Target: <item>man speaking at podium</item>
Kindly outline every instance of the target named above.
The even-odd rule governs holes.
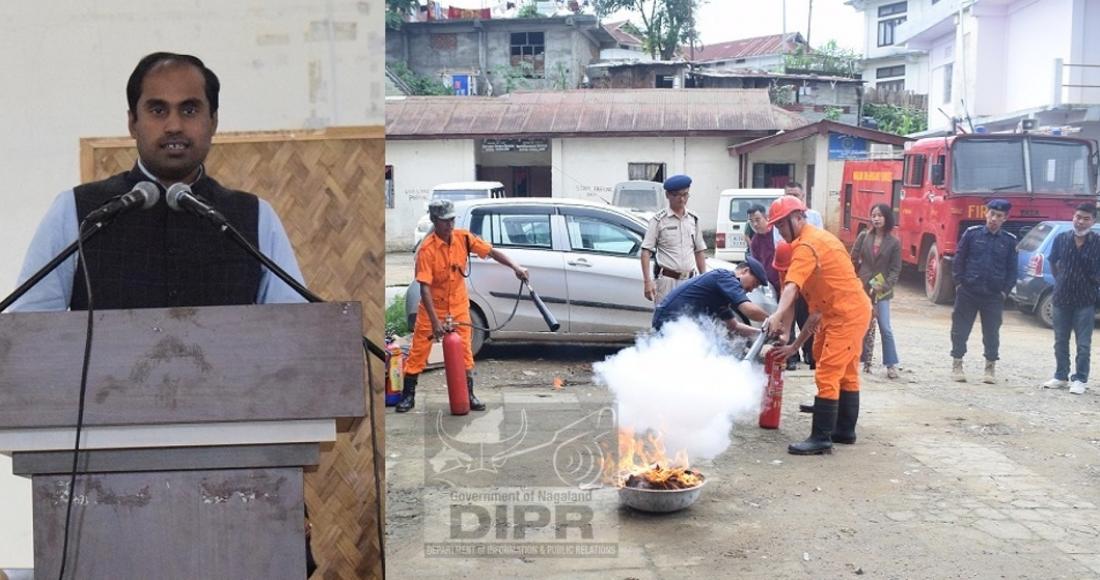
[[[153,182],[163,198],[167,188],[177,183],[189,184],[193,194],[215,208],[251,243],[300,283],[303,278],[283,226],[270,204],[250,193],[228,190],[204,172],[204,163],[217,128],[220,81],[196,56],[159,52],[143,57],[132,73],[126,86],[129,134],[137,141],[138,161],[131,170],[97,182],[84,184],[59,194],[38,227],[29,248],[18,280],[21,285],[77,238],[79,225],[88,215],[117,196],[128,193],[140,182]],[[88,310],[85,270],[91,281],[95,309],[120,309],[306,302],[302,297],[246,253],[214,225],[191,213],[172,210],[162,198],[151,207],[129,211],[84,245],[85,263],[72,256],[12,305],[10,311]],[[315,568],[307,544],[307,568]]]
[[[113,197],[130,192],[140,181],[153,181],[163,195],[167,187],[180,182],[190,185],[192,192],[220,211],[255,246],[300,282],[302,278],[294,253],[281,222],[271,205],[252,194],[226,189],[206,173],[203,165],[217,127],[220,83],[216,75],[194,56],[160,52],[143,57],[132,73],[126,86],[129,134],[137,141],[138,161],[130,171],[60,193],[42,220],[30,245],[18,280],[21,284],[78,237],[78,223]],[[84,245],[86,264],[72,256],[15,303],[10,311],[87,310],[84,269],[91,277],[95,309],[116,309],[305,302],[297,293],[254,260],[213,225],[192,214],[171,210],[163,199],[148,209],[136,209],[118,217],[107,229]]]

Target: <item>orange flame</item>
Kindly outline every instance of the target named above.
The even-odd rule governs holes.
[[[619,431],[618,441],[619,453],[617,462],[604,459],[602,465],[603,481],[621,487],[628,485],[645,487],[651,489],[681,489],[693,487],[702,484],[703,478],[699,473],[689,469],[689,462],[686,450],[679,450],[671,458],[666,452],[662,435],[651,431],[641,434],[635,434],[633,430],[624,428]]]

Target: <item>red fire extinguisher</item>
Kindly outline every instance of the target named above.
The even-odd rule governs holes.
[[[765,356],[765,370],[767,377],[767,383],[764,391],[759,419],[759,428],[770,429],[777,429],[779,425],[781,412],[783,384],[783,372],[785,368],[785,359],[777,357],[777,351],[771,350]]]
[[[442,340],[445,370],[451,413],[455,415],[465,415],[469,413],[470,407],[465,365],[464,361],[465,355],[465,349],[461,335],[455,330],[451,330],[445,333]]]

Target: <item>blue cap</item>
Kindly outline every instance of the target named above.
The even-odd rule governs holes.
[[[986,207],[989,209],[1008,213],[1012,206],[1011,203],[1004,199],[992,199],[987,202]]]
[[[745,262],[753,275],[761,286],[768,284],[768,280],[764,265],[756,259],[754,257],[748,256]]]
[[[692,183],[692,179],[685,175],[674,175],[665,180],[663,186],[666,191],[678,191],[686,189],[690,187]]]

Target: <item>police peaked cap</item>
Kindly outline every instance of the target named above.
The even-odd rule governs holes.
[[[692,183],[692,179],[686,175],[675,175],[670,177],[664,181],[663,186],[665,190],[670,192],[683,190],[689,188]]]
[[[768,281],[767,275],[763,264],[753,257],[750,256],[746,258],[746,264],[753,275],[758,281],[759,285],[766,285]]]
[[[993,199],[987,202],[986,207],[991,210],[1006,212],[1006,213],[1010,210],[1012,206],[1010,202],[1004,199]]]

